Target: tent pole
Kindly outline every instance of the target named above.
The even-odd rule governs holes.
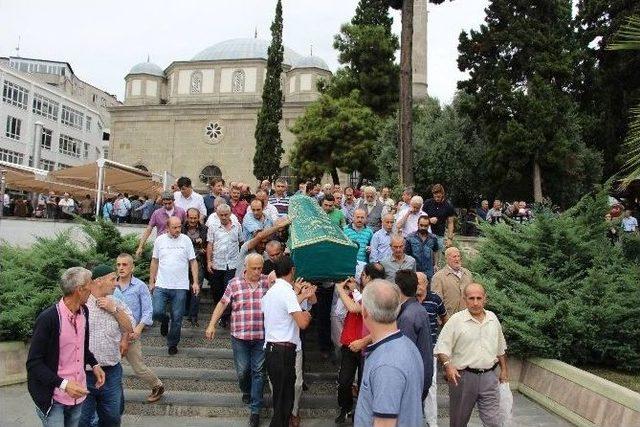
[[[102,194],[104,183],[104,168],[105,162],[103,158],[96,160],[98,167],[98,181],[97,185],[96,208],[96,212],[95,217],[97,221],[100,217],[100,210],[102,202]]]

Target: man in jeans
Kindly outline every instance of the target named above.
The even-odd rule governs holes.
[[[251,415],[249,423],[251,427],[259,425],[259,414],[263,404],[264,364],[264,331],[261,300],[268,289],[268,276],[261,274],[264,262],[262,255],[254,253],[245,256],[245,271],[242,277],[236,277],[230,281],[220,301],[215,308],[204,336],[209,340],[214,339],[217,323],[229,304],[231,304],[231,318],[230,329],[235,365],[243,402],[250,405]]]
[[[155,239],[150,269],[149,289],[153,292],[153,319],[161,321],[161,335],[166,336],[169,355],[175,355],[178,351],[177,346],[180,340],[181,327],[185,309],[186,296],[189,291],[189,268],[192,275],[192,282],[191,287],[195,296],[199,295],[198,268],[195,253],[191,240],[185,235],[181,233],[181,220],[177,217],[170,217],[167,222],[168,232]],[[171,303],[171,312],[169,317],[165,312],[167,303]],[[169,330],[169,320],[172,322]]]
[[[152,314],[152,297],[146,284],[141,280],[133,276],[134,262],[133,258],[130,254],[122,253],[117,257],[116,264],[118,277],[117,284],[123,299],[131,311],[134,319],[133,331],[129,338],[129,344],[126,358],[137,377],[144,381],[151,390],[151,393],[146,400],[150,403],[158,401],[164,392],[164,387],[162,382],[151,369],[146,366],[142,358],[140,337],[145,327],[153,325]]]

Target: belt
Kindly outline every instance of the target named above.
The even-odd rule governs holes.
[[[498,363],[495,363],[491,368],[485,369],[476,369],[468,367],[463,370],[466,371],[476,374],[481,374],[492,371],[498,366]]]
[[[268,341],[267,346],[274,346],[287,348],[291,348],[295,349],[297,347],[296,344],[289,342],[269,342]]]

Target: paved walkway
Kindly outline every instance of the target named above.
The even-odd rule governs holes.
[[[0,427],[37,427],[40,423],[35,413],[32,401],[27,391],[26,384],[0,387]],[[206,427],[245,426],[247,420],[235,418],[195,418],[173,417],[124,416],[123,427],[131,426],[142,427],[173,427],[177,426],[190,427]],[[514,396],[514,426],[521,427],[569,427],[573,425],[549,412],[524,396],[517,393]],[[304,420],[304,425],[310,427],[331,427],[335,426],[332,420],[317,419],[311,420]],[[468,427],[481,427],[482,425],[478,418],[474,415]],[[448,418],[440,418],[439,427],[448,427]],[[268,425],[268,420],[264,420],[263,425]]]

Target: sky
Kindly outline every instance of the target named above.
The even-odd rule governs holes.
[[[147,60],[147,56],[164,69],[173,61],[189,59],[205,48],[223,40],[253,36],[256,29],[259,38],[270,39],[269,27],[273,19],[275,0],[185,0],[179,1],[121,0],[95,1],[61,0],[0,0],[0,56],[15,56],[19,38],[20,56],[69,62],[78,77],[112,94],[123,100],[124,77],[133,65]],[[457,70],[457,44],[460,31],[478,27],[483,21],[488,0],[456,0],[438,5],[429,4],[428,49],[428,76],[429,94],[448,104],[454,96],[457,81],[466,77]],[[336,52],[332,49],[333,38],[342,23],[350,21],[359,0],[283,0],[284,44],[300,54],[308,55],[312,45],[314,55],[323,58],[334,72],[339,66]],[[400,13],[393,10],[395,34],[400,34]]]

